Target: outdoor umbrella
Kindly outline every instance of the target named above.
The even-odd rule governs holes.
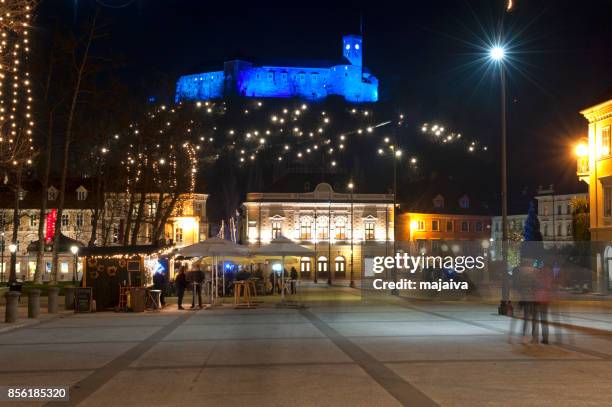
[[[286,256],[294,256],[298,257],[307,256],[311,256],[314,254],[314,250],[308,248],[297,244],[291,240],[283,236],[279,236],[278,238],[274,239],[268,244],[252,250],[252,255],[258,255],[279,256],[282,258],[281,277],[281,282],[284,283],[284,265]],[[283,302],[284,300],[284,287],[281,288],[281,296]]]
[[[217,284],[217,257],[232,256],[249,256],[249,249],[245,247],[224,239],[216,238],[210,238],[195,244],[178,249],[176,254],[187,257],[213,257],[214,267],[213,280],[212,282],[214,288]],[[211,302],[215,302],[214,294],[217,290],[211,289]],[[225,291],[225,283],[223,288]]]

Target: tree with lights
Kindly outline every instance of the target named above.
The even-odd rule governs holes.
[[[12,225],[11,245],[17,244],[20,215],[20,201],[23,197],[22,182],[23,173],[26,167],[31,165],[35,153],[33,143],[33,129],[34,123],[31,106],[33,99],[31,89],[31,80],[28,68],[28,56],[30,48],[29,39],[29,30],[34,5],[34,1],[20,0],[0,0],[0,167],[5,185],[10,185],[14,193],[14,201]],[[16,279],[16,250],[11,250],[9,278],[9,283],[14,283]]]

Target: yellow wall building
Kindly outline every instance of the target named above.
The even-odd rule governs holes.
[[[612,114],[612,99],[581,111],[582,115],[588,120],[588,148],[579,152],[577,173],[580,179],[589,184],[591,239],[597,241],[612,241],[612,161],[611,138]]]
[[[595,250],[595,261],[593,269],[593,290],[604,293],[612,287],[612,224],[612,150],[611,146],[612,108],[612,99],[610,99],[579,112],[588,120],[588,144],[579,145],[576,152],[578,156],[577,167],[577,174],[580,179],[588,183],[589,187],[590,219],[590,229],[592,243]]]

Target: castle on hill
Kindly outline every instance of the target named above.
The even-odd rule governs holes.
[[[181,76],[177,82],[175,97],[176,102],[192,100],[206,100],[221,99],[232,96],[238,96],[250,98],[300,98],[313,101],[320,101],[332,95],[340,96],[350,103],[369,103],[378,101],[378,79],[363,67],[363,48],[362,37],[357,35],[344,35],[342,43],[342,60],[322,67],[268,66],[256,66],[251,62],[240,60],[225,61],[222,70]]]

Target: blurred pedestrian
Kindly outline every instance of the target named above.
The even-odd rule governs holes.
[[[194,295],[193,293],[191,309],[195,308],[195,301],[197,295],[198,303],[198,307],[202,309],[202,283],[204,282],[205,276],[204,272],[198,267],[195,271],[192,272],[192,280]]]
[[[177,290],[178,302],[178,309],[181,310],[185,309],[182,306],[185,290],[187,288],[188,284],[185,273],[185,268],[181,266],[178,273],[175,278],[175,285]]]
[[[291,285],[291,294],[296,294],[297,290],[296,291],[296,287],[298,276],[297,271],[295,267],[291,267],[290,273]]]
[[[535,313],[534,324],[536,324],[536,332],[534,340],[537,342],[538,338],[538,331],[536,321],[537,320],[541,329],[542,337],[541,343],[548,344],[548,336],[549,332],[548,327],[548,322],[549,304],[551,299],[553,284],[553,270],[549,267],[536,268],[535,290],[534,294],[535,302]]]
[[[153,288],[154,290],[158,290],[161,292],[160,297],[160,301],[161,307],[165,307],[165,290],[166,280],[165,273],[162,271],[157,271],[153,276]]]

